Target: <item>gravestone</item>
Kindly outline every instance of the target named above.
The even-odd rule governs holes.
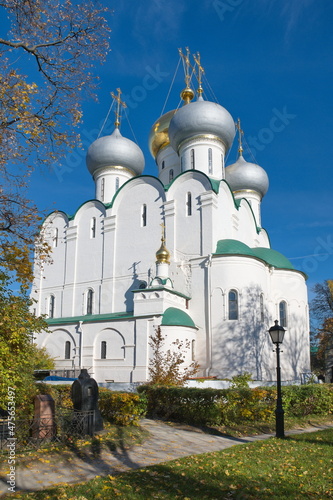
[[[34,401],[35,411],[33,424],[32,429],[32,437],[39,439],[52,439],[56,435],[55,412],[55,403],[51,395],[45,394],[43,395],[37,395]]]
[[[77,412],[89,412],[94,411],[94,415],[93,422],[89,421],[89,434],[92,434],[103,429],[103,421],[98,406],[98,387],[97,383],[88,373],[87,369],[81,369],[78,379],[73,382],[71,389],[71,397],[73,402],[74,410]],[[87,427],[84,425],[84,431],[87,432]]]

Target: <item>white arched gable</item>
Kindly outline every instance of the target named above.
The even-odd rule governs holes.
[[[94,344],[94,359],[101,359],[101,343],[106,342],[106,359],[111,359],[116,360],[125,358],[125,340],[123,335],[116,329],[107,328],[99,332],[95,339]]]
[[[155,202],[162,204],[165,200],[165,194],[164,187],[160,180],[154,177],[150,176],[138,176],[140,177],[135,177],[126,182],[117,192],[114,198],[112,203],[112,207],[110,215],[117,214],[119,208],[124,201],[128,203],[128,199],[133,195],[131,193],[141,189],[145,190],[149,186],[153,190],[155,190]]]
[[[91,214],[95,212],[98,217],[98,215],[104,217],[106,213],[106,209],[103,203],[97,200],[90,200],[84,203],[78,208],[73,217],[73,222],[74,226],[79,224],[81,219],[86,216],[87,213]]]
[[[56,361],[65,359],[65,345],[66,341],[70,341],[70,358],[68,359],[73,359],[74,355],[75,355],[76,343],[74,338],[68,330],[64,329],[57,329],[50,332],[45,338],[42,343],[42,347],[45,347],[50,355],[52,357],[56,358]]]
[[[213,190],[212,185],[208,177],[203,173],[199,171],[195,170],[190,170],[185,172],[184,172],[176,177],[171,184],[167,192],[166,197],[167,201],[175,199],[176,194],[180,187],[184,184],[188,186],[192,186],[196,185],[195,191],[201,194],[204,192]]]

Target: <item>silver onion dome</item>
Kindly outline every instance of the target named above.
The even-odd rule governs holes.
[[[259,193],[262,198],[267,192],[269,185],[269,180],[266,171],[260,166],[256,164],[247,162],[240,153],[239,159],[234,164],[230,165],[225,168],[225,179],[233,192],[243,190],[251,190]]]
[[[170,122],[169,131],[170,144],[177,153],[181,143],[185,140],[202,135],[212,135],[218,137],[224,144],[227,150],[231,147],[235,134],[235,126],[233,118],[227,110],[217,103],[206,101],[200,99],[185,105],[177,111]]]
[[[98,169],[109,167],[122,167],[132,171],[136,175],[142,174],[144,167],[144,156],[140,148],[132,141],[122,136],[118,128],[115,128],[114,132],[110,135],[102,137],[96,140],[89,146],[86,158],[86,163],[89,171],[93,176]]]

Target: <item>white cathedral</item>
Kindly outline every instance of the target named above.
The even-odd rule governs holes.
[[[158,176],[144,175],[144,157],[140,147],[120,133],[120,94],[115,97],[117,107],[114,133],[93,141],[87,152],[87,167],[95,183],[95,199],[83,203],[71,217],[60,210],[50,214],[44,222],[45,238],[52,248],[52,263],[41,268],[36,265],[32,297],[37,300],[36,314],[47,314],[49,331],[37,335],[36,342],[54,356],[57,370],[87,369],[98,382],[145,382],[149,379],[150,339],[159,325],[166,340],[165,348],[172,348],[176,339],[187,343],[185,366],[197,361],[200,366],[198,376],[222,379],[250,371],[254,380],[265,383],[276,379],[275,355],[268,331],[276,319],[286,330],[281,358],[282,381],[300,381],[302,374],[310,371],[309,328],[306,276],[295,268],[285,256],[271,248],[267,232],[261,225],[261,201],[268,188],[268,177],[263,167],[244,160],[239,123],[239,158],[234,164],[225,166],[225,158],[234,140],[236,129],[234,120],[226,109],[217,103],[204,100],[201,82],[201,67],[198,63],[198,87],[196,98],[186,72],[186,88],[181,92],[182,105],[160,117],[151,128],[148,145],[157,165]]]

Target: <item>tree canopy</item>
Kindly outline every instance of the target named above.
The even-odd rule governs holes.
[[[15,388],[16,403],[23,412],[30,403],[34,391],[33,370],[39,367],[48,368],[53,364],[44,351],[37,348],[32,341],[32,335],[47,328],[44,319],[35,317],[31,312],[33,301],[28,298],[27,291],[33,277],[32,260],[33,250],[40,263],[49,258],[50,248],[39,235],[40,215],[36,206],[27,196],[27,188],[33,171],[60,161],[70,148],[79,144],[79,137],[75,127],[80,123],[82,99],[93,94],[97,82],[92,70],[96,63],[104,61],[108,50],[109,29],[104,17],[106,9],[96,1],[84,0],[0,0],[0,13],[2,22],[0,28],[0,359],[1,382],[0,387],[0,406],[5,403],[8,387]]]
[[[325,355],[329,346],[333,345],[333,280],[327,280],[323,283],[319,283],[314,286],[315,295],[311,303],[311,310],[314,317],[319,320],[319,325],[315,333],[315,341],[318,347],[316,358],[322,363],[319,363],[323,370],[325,369],[324,365]]]
[[[104,62],[108,49],[109,28],[104,17],[106,8],[94,1],[84,0],[0,0],[0,12],[7,21],[3,23],[1,30],[9,29],[0,38],[0,180],[2,187],[0,194],[0,264],[14,273],[22,283],[27,283],[32,277],[30,253],[39,221],[38,210],[34,203],[27,199],[26,188],[33,170],[38,167],[52,165],[55,161],[59,162],[69,149],[80,142],[75,127],[80,123],[82,99],[95,93],[96,79],[92,70],[97,62]],[[46,247],[39,245],[37,253],[41,259],[47,252]]]

